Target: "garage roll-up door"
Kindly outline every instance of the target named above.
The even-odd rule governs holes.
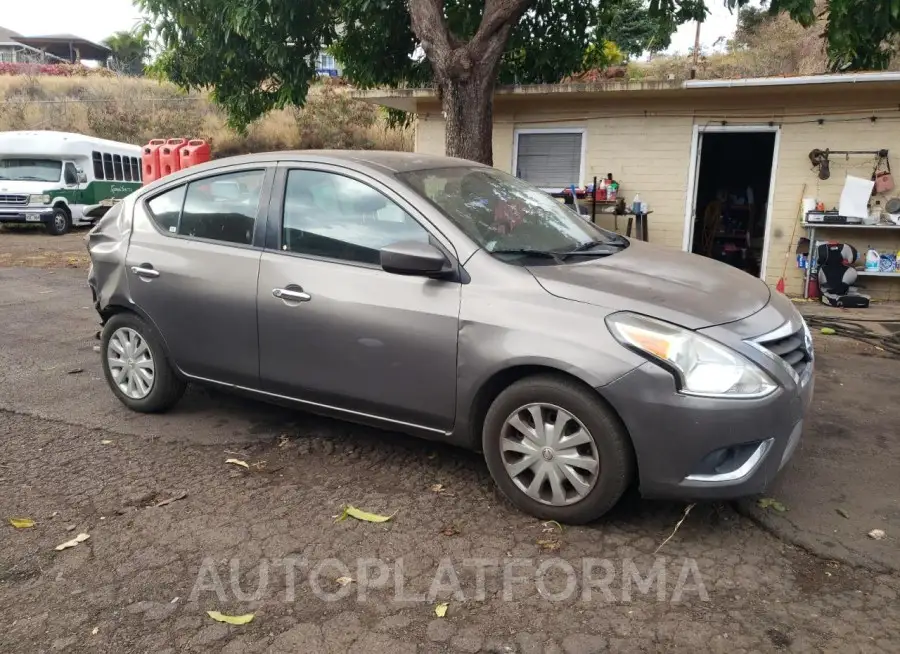
[[[528,133],[518,134],[516,176],[542,188],[562,189],[572,184],[580,185],[582,144],[583,133],[577,132],[569,133]]]

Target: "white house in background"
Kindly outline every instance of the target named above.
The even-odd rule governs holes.
[[[23,37],[13,31],[0,26],[0,63],[49,63],[62,62],[63,60],[53,55],[45,53],[35,48],[20,43],[15,39]]]
[[[335,77],[340,77],[342,70],[335,57],[324,50],[321,50],[316,60],[316,70],[319,75]]]

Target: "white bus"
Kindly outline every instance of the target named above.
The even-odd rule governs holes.
[[[141,147],[133,145],[70,133],[47,131],[0,131],[0,223],[43,223],[49,233],[56,235],[64,234],[74,225],[90,225],[107,211],[109,207],[141,186]]]

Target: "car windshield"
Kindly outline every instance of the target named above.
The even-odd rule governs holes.
[[[619,235],[599,228],[541,190],[524,181],[492,168],[476,167],[450,167],[399,173],[399,178],[438,208],[481,247],[498,256],[512,260],[540,258],[550,263],[558,263],[575,255],[579,257],[610,254],[628,245],[628,241]]]
[[[49,182],[58,182],[61,176],[62,162],[57,160],[25,158],[5,158],[0,160],[0,180],[34,181]]]

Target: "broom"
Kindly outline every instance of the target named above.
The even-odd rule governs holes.
[[[802,188],[798,205],[798,214],[800,219],[799,221],[795,221],[784,258],[784,262],[782,274],[776,285],[776,290],[785,295],[785,279],[786,271],[790,254],[790,250],[796,234],[797,225],[802,222],[803,218],[802,212],[803,204],[803,199],[805,195],[807,187],[807,183],[804,183]]]

